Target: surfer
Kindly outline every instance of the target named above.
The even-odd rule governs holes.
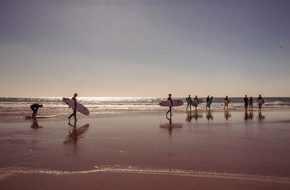
[[[30,107],[33,112],[32,117],[32,118],[36,118],[38,110],[41,106],[42,107],[44,106],[42,104],[38,104],[34,103],[36,104],[32,104]]]
[[[198,106],[199,102],[199,99],[197,98],[197,94],[194,99],[194,100],[197,104],[197,105],[195,108],[195,110],[197,110],[197,106]]]
[[[224,100],[224,111],[226,107],[228,111],[229,99],[227,95]]]
[[[192,100],[190,94],[187,99],[188,99],[187,104],[186,111],[188,108],[189,106],[191,111],[191,104]]]
[[[207,98],[206,97],[207,106],[206,104],[206,109],[209,108],[210,110],[210,106],[213,100],[213,96],[209,97],[209,94]]]
[[[249,107],[252,111],[253,109],[253,107],[254,101],[252,97],[250,97],[249,102]]]
[[[76,96],[77,98],[78,94],[76,92],[72,98],[73,102],[74,100],[74,107],[73,112],[68,118],[70,122],[70,119],[73,115],[76,122],[77,120],[76,115],[77,101]]]
[[[249,100],[246,94],[243,100],[244,102],[245,111],[246,109],[247,111],[248,107]]]
[[[207,105],[206,106],[206,110],[209,106],[210,109],[210,106],[208,104],[210,99],[209,94],[206,99]]]
[[[171,106],[170,106],[168,111],[166,113],[166,117],[169,112],[171,117],[172,115],[172,108],[173,104],[171,96],[173,95],[169,94],[169,96],[167,100],[169,100],[171,102]]]
[[[260,94],[258,98],[257,97],[258,103],[258,107],[260,111],[261,109],[263,104],[265,103],[263,98],[262,98]]]

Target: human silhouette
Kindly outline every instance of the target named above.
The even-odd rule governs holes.
[[[76,112],[77,106],[77,99],[76,98],[78,95],[76,92],[72,98],[73,102],[74,100],[74,105],[73,112],[68,118],[70,123],[70,119],[73,115],[74,116],[74,120],[77,121],[76,114],[77,110]]]

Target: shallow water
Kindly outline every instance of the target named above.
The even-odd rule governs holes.
[[[290,177],[290,137],[290,129],[289,112],[282,111],[278,112],[254,112],[252,119],[245,119],[245,112],[230,112],[230,117],[225,118],[225,112],[211,112],[209,117],[207,112],[198,111],[197,118],[188,119],[191,114],[175,112],[170,122],[164,114],[148,113],[144,114],[116,115],[112,117],[106,117],[81,119],[77,122],[75,127],[68,125],[67,119],[39,119],[37,125],[30,120],[0,123],[0,166],[1,170],[9,173],[26,171],[33,172],[45,171],[52,174],[65,172],[94,171],[98,168],[104,169],[108,172],[118,172],[120,167],[128,172],[137,172],[159,173],[166,170],[168,174],[199,174],[221,176],[239,176],[261,178],[278,178],[282,181]]]

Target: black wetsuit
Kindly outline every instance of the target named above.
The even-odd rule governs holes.
[[[39,108],[40,107],[42,106],[39,104],[34,104],[30,106],[31,110],[33,111],[32,118],[35,118]]]
[[[74,97],[71,99],[75,101],[74,102],[75,108],[74,106],[73,113],[69,116],[69,120],[73,115],[76,122],[77,120],[76,115],[77,101],[75,97]]]
[[[244,99],[244,104],[246,111],[248,108],[248,106],[249,100],[246,96]]]
[[[169,100],[170,101],[172,106],[170,106],[168,112],[167,110],[166,116],[169,112],[171,117],[172,115],[172,108],[173,104],[171,96],[170,98],[169,96],[167,100]]]

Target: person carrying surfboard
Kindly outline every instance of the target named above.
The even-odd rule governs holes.
[[[73,112],[68,118],[70,122],[70,119],[73,115],[76,122],[77,121],[76,114],[77,110],[76,112],[77,106],[77,99],[76,98],[78,95],[76,92],[72,98],[73,102],[74,100],[74,105]]]
[[[228,96],[226,96],[224,100],[224,111],[226,107],[228,110],[229,100]]]
[[[243,100],[244,100],[244,104],[245,110],[248,110],[248,106],[249,100],[246,94],[245,97]]]
[[[44,105],[40,104],[34,103],[36,104],[32,104],[30,107],[33,112],[32,117],[31,115],[32,119],[36,118],[38,110],[40,107],[44,107],[42,106]]]
[[[198,98],[197,95],[196,95],[194,99],[194,100],[197,104],[197,106],[196,105],[195,110],[197,110],[198,103],[199,104],[200,103]]]
[[[250,97],[249,100],[249,106],[250,110],[253,110],[253,107],[254,101],[252,97]]]
[[[209,108],[210,109],[211,104],[213,100],[213,96],[209,97],[209,94],[206,99],[207,104],[206,105],[206,109]]]
[[[263,98],[262,98],[260,94],[258,98],[257,97],[258,103],[258,107],[260,111],[262,107],[262,106],[265,102]]]
[[[172,115],[172,108],[173,104],[171,96],[173,95],[171,94],[169,94],[169,96],[167,100],[171,102],[171,106],[169,106],[169,110],[166,112],[166,116],[167,116],[169,112],[171,117]]]
[[[187,99],[188,101],[187,100],[187,105],[186,110],[187,110],[189,106],[190,110],[191,112],[191,104],[192,100],[190,94]]]

